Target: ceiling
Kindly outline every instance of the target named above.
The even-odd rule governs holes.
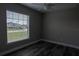
[[[72,8],[78,6],[79,4],[75,3],[21,3],[22,5],[27,6],[31,8],[41,12],[45,12],[53,10],[59,10],[63,9]]]

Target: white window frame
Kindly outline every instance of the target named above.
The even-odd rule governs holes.
[[[27,33],[28,33],[28,38],[22,39],[21,40],[14,40],[14,41],[10,41],[8,40],[8,35],[7,35],[7,43],[12,43],[12,42],[21,41],[21,40],[29,39],[29,15],[26,15],[27,16],[27,26],[28,26]],[[14,11],[6,10],[6,20],[9,19],[8,15],[7,15],[7,12],[17,13],[17,12],[13,12]],[[18,13],[19,14],[25,15],[26,14]],[[19,21],[19,18],[18,18],[18,21]],[[13,19],[13,18],[10,18]],[[6,21],[7,24],[7,21]],[[12,17],[13,17],[13,16]],[[25,21],[25,20],[24,20]],[[8,33],[8,32],[7,32]]]

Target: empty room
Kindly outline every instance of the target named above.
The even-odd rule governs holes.
[[[0,3],[0,56],[79,56],[79,3]]]

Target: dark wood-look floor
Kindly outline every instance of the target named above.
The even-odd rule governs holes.
[[[19,50],[8,54],[4,56],[79,56],[79,50],[77,49],[64,46],[59,45],[46,42],[44,42],[40,41],[40,42],[34,44]]]

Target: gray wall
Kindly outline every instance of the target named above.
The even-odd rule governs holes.
[[[62,44],[61,43],[64,45],[68,45],[76,47],[79,47],[79,7],[73,7],[75,8],[71,8],[60,10],[54,10],[45,14],[44,17],[43,24],[44,22],[43,27],[43,39],[46,40],[51,41],[49,42],[54,42],[60,44],[58,43]]]
[[[28,44],[34,41],[39,40],[40,40],[40,36],[41,32],[40,34],[41,28],[41,24],[42,16],[41,18],[42,14],[42,13],[39,12],[31,9],[22,5],[18,4],[0,4],[0,50],[1,52],[6,50],[14,48],[24,44]],[[7,43],[7,38],[6,25],[6,10],[8,10],[16,12],[25,14],[30,16],[30,26],[29,24],[30,28],[30,38],[22,41],[12,43],[8,44]]]

